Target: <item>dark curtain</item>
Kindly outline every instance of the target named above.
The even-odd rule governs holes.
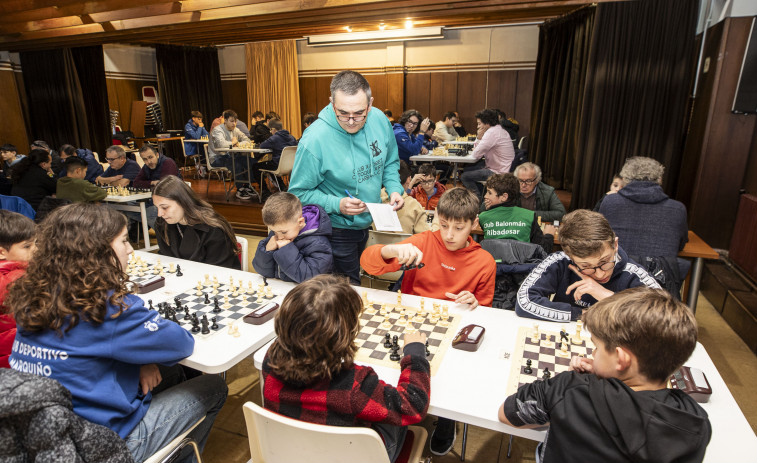
[[[54,149],[63,144],[68,143],[80,148],[88,148],[103,154],[110,142],[107,93],[102,46],[71,48],[20,53],[21,65],[28,104],[32,138],[44,140]]]
[[[686,132],[689,91],[696,71],[696,30],[698,3],[687,0],[644,0],[631,2],[601,3],[597,8],[592,54],[588,67],[585,93],[582,104],[571,208],[590,208],[607,191],[613,175],[618,172],[627,158],[635,155],[653,157],[667,167],[663,185],[669,195],[676,191]]]
[[[545,22],[540,28],[539,47],[534,82],[531,128],[530,159],[542,168],[544,182],[558,189],[571,189],[577,156],[576,150],[581,104],[585,87],[587,66],[591,47],[596,7],[588,6],[567,15]]]
[[[612,176],[620,170],[626,158],[636,155],[654,157],[666,166],[665,190],[674,192],[685,139],[688,94],[695,71],[695,38],[697,3],[686,0],[640,0],[629,2],[604,2],[595,7],[587,7],[543,24],[541,28],[533,97],[531,159],[542,167],[544,181],[554,187],[572,190],[571,209],[592,207],[609,188]]]
[[[209,130],[211,121],[222,114],[223,108],[219,61],[217,49],[184,46],[156,45],[156,52],[158,87],[158,98],[161,104],[165,127],[169,129],[183,129],[193,110],[198,110],[203,114],[205,126]]]

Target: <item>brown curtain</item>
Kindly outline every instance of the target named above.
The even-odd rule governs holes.
[[[245,45],[248,103],[248,120],[252,120],[252,113],[259,110],[264,113],[274,111],[280,115],[284,128],[297,138],[301,137],[301,126],[300,103],[296,43],[295,39],[279,41],[249,43]]]
[[[571,209],[592,207],[607,190],[614,174],[618,172],[627,158],[636,155],[653,157],[667,166],[664,187],[669,194],[675,190],[685,137],[688,96],[695,70],[697,3],[686,0],[641,0],[621,2],[605,2],[579,10],[543,24],[541,28],[533,97],[531,159],[542,167],[544,181],[552,186],[572,190]]]
[[[539,47],[534,82],[531,128],[530,159],[542,168],[544,182],[558,189],[571,189],[576,162],[576,140],[579,129],[581,103],[585,89],[587,65],[590,53],[596,10],[596,6],[587,6],[567,15],[545,22],[540,28]]]

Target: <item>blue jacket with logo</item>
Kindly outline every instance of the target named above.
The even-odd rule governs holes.
[[[127,308],[117,318],[111,318],[119,310],[108,303],[103,323],[98,326],[83,320],[61,336],[56,331],[48,329],[41,332],[30,332],[18,327],[9,362],[12,369],[55,379],[71,392],[74,412],[90,421],[108,427],[124,438],[137,426],[149,408],[152,394],[142,395],[139,384],[141,366],[153,363],[172,365],[193,353],[194,339],[189,332],[175,323],[162,318],[157,311],[146,308],[142,299],[135,295],[128,295],[123,299]]]
[[[586,294],[578,301],[573,300],[573,294],[566,294],[567,288],[580,279],[570,268],[571,260],[564,252],[557,252],[550,255],[531,271],[521,285],[517,293],[515,311],[518,316],[556,322],[568,322],[579,318],[583,311],[598,301],[593,296]],[[618,246],[617,261],[609,281],[601,286],[615,292],[643,285],[659,289],[659,284],[642,267],[630,260],[625,251]],[[548,299],[554,294],[553,300]]]
[[[399,160],[396,140],[386,117],[380,110],[374,108],[369,111],[365,124],[357,133],[350,134],[339,125],[333,108],[330,103],[320,113],[318,118],[305,132],[298,145],[288,192],[297,195],[303,204],[315,204],[321,206],[331,219],[333,227],[338,228],[362,230],[370,227],[372,220],[370,213],[366,212],[354,216],[340,214],[339,201],[346,196],[345,190],[366,203],[381,203],[381,187],[385,186],[388,194],[397,193],[401,195],[404,190],[399,179]]]

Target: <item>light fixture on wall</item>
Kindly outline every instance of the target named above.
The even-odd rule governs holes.
[[[349,33],[353,32],[352,31],[352,28],[349,26],[345,26],[344,29]]]
[[[383,23],[380,23],[378,27],[380,28],[378,29],[382,31],[385,30],[386,26],[386,24],[382,22]]]
[[[399,41],[427,40],[444,38],[442,26],[427,27],[407,29],[397,29],[373,31],[340,33],[309,36],[306,37],[308,45],[313,46],[328,46],[354,44],[369,43],[375,43]]]
[[[413,27],[413,22],[410,18],[406,18],[408,19],[405,22],[405,29],[412,29]]]

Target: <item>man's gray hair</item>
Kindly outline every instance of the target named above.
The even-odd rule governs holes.
[[[540,182],[542,178],[542,172],[541,168],[537,165],[528,161],[517,166],[513,174],[518,177],[519,172],[526,170],[534,170],[536,178],[536,183]]]
[[[664,166],[656,160],[648,157],[635,156],[626,160],[626,161],[620,172],[620,176],[626,184],[635,181],[652,181],[661,184],[664,171]]]
[[[340,91],[347,95],[355,95],[361,90],[365,92],[367,97],[367,101],[370,101],[372,95],[369,83],[360,73],[354,71],[346,70],[347,71],[342,71],[333,77],[330,86],[330,90],[332,99],[337,91]]]
[[[125,157],[126,153],[124,149],[121,145],[111,145],[113,146],[109,146],[106,150],[106,154],[109,152],[113,152],[119,157]]]

